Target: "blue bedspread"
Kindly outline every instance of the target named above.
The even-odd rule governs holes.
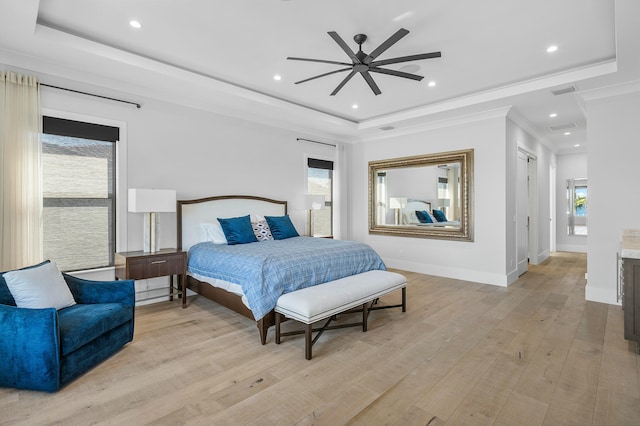
[[[205,242],[194,245],[189,251],[188,272],[235,283],[241,286],[256,320],[260,319],[274,308],[280,295],[292,291],[375,269],[386,270],[385,265],[377,253],[368,245],[357,242],[300,236],[283,240],[274,240],[235,245],[217,245],[210,242]]]

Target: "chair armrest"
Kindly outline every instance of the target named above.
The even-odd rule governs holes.
[[[40,309],[30,309],[0,304],[0,386],[49,391],[56,391],[60,386],[60,342],[57,312],[55,308]]]
[[[84,304],[109,303],[121,303],[130,306],[135,306],[135,289],[134,280],[102,281],[87,280],[79,278],[63,273],[63,276],[69,287],[77,303]]]

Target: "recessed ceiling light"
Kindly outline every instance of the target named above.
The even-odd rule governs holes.
[[[575,144],[574,147],[580,147],[580,144]]]
[[[407,11],[393,18],[393,21],[398,22],[399,22],[408,18],[412,16],[415,13],[412,11]]]
[[[129,23],[130,26],[134,28],[138,29],[142,28],[142,24],[139,21],[135,20],[131,20]]]
[[[565,132],[564,135],[566,136],[571,135],[571,132]]]
[[[547,53],[552,53],[557,51],[558,50],[558,46],[556,45],[551,45],[546,49]]]
[[[354,109],[358,109],[358,105],[357,104],[353,104],[352,107]]]
[[[558,116],[558,114],[556,113],[553,113],[549,114],[549,116],[550,118],[554,118]]]
[[[436,82],[435,81],[431,81],[428,83],[428,87],[434,87],[436,86]]]
[[[273,79],[277,81],[279,81],[283,78],[279,75],[277,74],[273,76]]]

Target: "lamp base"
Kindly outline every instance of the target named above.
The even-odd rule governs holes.
[[[153,253],[159,251],[159,219],[156,213],[151,212],[144,214],[144,225],[143,248],[143,252],[148,253],[146,252]]]

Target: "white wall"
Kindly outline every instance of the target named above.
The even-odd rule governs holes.
[[[336,208],[340,208],[347,193],[343,169],[340,163],[347,155],[340,147],[336,149],[329,146],[297,141],[298,136],[314,140],[313,135],[306,135],[166,103],[143,99],[143,106],[140,110],[132,106],[72,93],[42,88],[42,108],[63,115],[70,114],[75,120],[84,117],[125,123],[126,167],[122,175],[129,188],[145,188],[176,189],[178,200],[229,194],[256,195],[288,201],[288,210],[297,229],[302,235],[305,230],[304,194],[306,190],[306,160],[307,156],[336,160],[340,157],[335,174],[337,181]],[[119,207],[124,209],[124,219],[119,222],[117,251],[142,250],[143,214],[126,213],[126,197],[118,199]],[[160,213],[160,247],[176,247],[176,213]],[[99,279],[113,279],[113,270],[93,272],[85,277]],[[336,217],[337,236],[347,231],[339,213]],[[137,282],[138,289],[143,289],[162,284]],[[152,281],[167,281],[163,278]]]
[[[567,213],[567,190],[566,183],[567,179],[582,178],[587,178],[587,153],[577,153],[573,154],[557,155],[556,204],[556,238],[558,251],[580,252],[587,253],[587,248],[588,236],[567,235],[568,220]],[[589,193],[589,204],[591,204],[590,195]],[[589,220],[588,225],[590,224],[590,217]]]
[[[349,201],[350,234],[349,238],[369,244],[380,254],[388,267],[503,286],[507,285],[505,261],[505,234],[503,225],[505,221],[505,163],[505,111],[500,115],[495,113],[453,120],[449,123],[440,123],[440,127],[426,128],[411,134],[398,135],[379,140],[364,142],[353,146],[352,151],[350,180],[351,184],[351,195]],[[368,163],[372,161],[447,151],[469,149],[474,148],[474,191],[472,197],[474,208],[474,242],[465,242],[378,235],[368,235]]]
[[[550,256],[551,241],[550,236],[550,226],[551,208],[549,195],[550,191],[550,171],[557,161],[555,155],[547,148],[515,121],[509,118],[506,125],[506,149],[507,179],[506,183],[507,189],[507,219],[506,223],[507,261],[508,274],[511,282],[516,278],[517,270],[516,225],[515,221],[516,213],[516,169],[518,148],[524,151],[536,160],[535,181],[536,206],[532,207],[537,213],[531,215],[530,222],[536,233],[531,235],[535,242],[533,253],[529,253],[530,263],[535,264],[541,263]]]
[[[588,127],[589,215],[588,259],[588,281],[585,291],[587,300],[616,304],[616,255],[620,245],[622,230],[626,228],[640,228],[640,199],[638,185],[638,171],[640,155],[640,144],[638,140],[638,119],[640,115],[640,88],[636,83],[629,94],[607,94],[605,89],[586,99]]]

